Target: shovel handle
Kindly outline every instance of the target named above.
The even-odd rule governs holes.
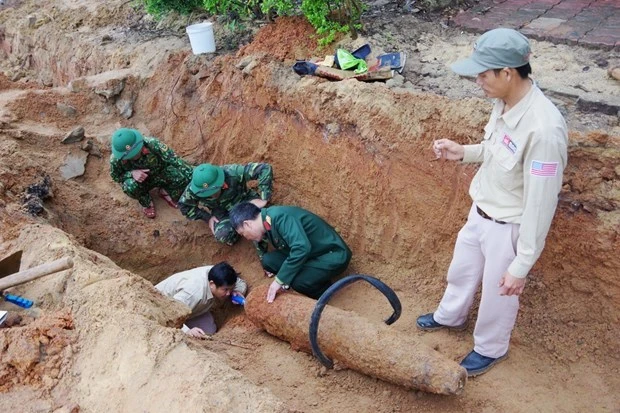
[[[0,279],[0,292],[8,288],[28,282],[41,277],[47,275],[68,269],[73,267],[73,261],[71,257],[65,257],[54,261],[45,263],[35,267],[1,278]]]

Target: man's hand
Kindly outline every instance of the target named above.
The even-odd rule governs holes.
[[[242,304],[236,301],[235,301],[234,297],[240,297],[242,300],[243,303],[245,299],[244,295],[239,292],[235,291],[232,291],[231,296],[232,294],[232,300],[231,300],[234,305],[240,305]]]
[[[249,201],[249,202],[257,206],[258,208],[262,208],[266,206],[268,202],[267,200],[257,199],[253,199]]]
[[[264,270],[264,275],[269,278],[271,278],[275,276],[275,274],[266,270]]]
[[[507,270],[503,275],[498,286],[500,287],[500,292],[499,292],[501,296],[510,296],[514,295],[519,296],[523,292],[526,282],[526,278],[519,278],[512,276]]]
[[[271,303],[275,300],[276,296],[279,292],[283,291],[281,284],[274,280],[271,284],[268,291],[267,296],[267,303]]]
[[[434,141],[433,146],[433,151],[437,159],[462,160],[464,156],[464,147],[461,145],[451,140],[447,139],[440,139]]]
[[[185,333],[192,337],[197,338],[203,339],[207,337],[207,336],[203,330],[197,327],[194,327]]]
[[[214,236],[215,234],[215,228],[214,230],[215,224],[219,223],[219,219],[214,216],[213,216],[209,219],[208,223],[209,227],[213,234]]]
[[[150,169],[137,169],[131,171],[131,174],[134,180],[140,183],[141,183],[147,179],[150,172]]]

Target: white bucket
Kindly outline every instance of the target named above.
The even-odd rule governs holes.
[[[216,51],[213,28],[212,22],[204,22],[188,26],[186,29],[187,34],[188,34],[193,54],[197,55],[203,53],[211,53]]]

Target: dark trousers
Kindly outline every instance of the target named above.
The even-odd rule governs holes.
[[[348,249],[325,254],[321,256],[312,258],[306,261],[301,269],[294,279],[290,286],[294,290],[311,298],[318,299],[329,287],[332,283],[331,279],[345,271],[351,259],[351,253]],[[261,261],[263,268],[268,271],[277,274],[287,257],[288,256],[278,251],[273,251],[265,254]]]

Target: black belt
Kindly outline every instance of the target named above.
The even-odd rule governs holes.
[[[488,220],[490,220],[496,223],[501,224],[505,224],[508,222],[497,220],[491,217],[487,214],[480,208],[477,205],[476,207],[477,211],[480,216]]]

